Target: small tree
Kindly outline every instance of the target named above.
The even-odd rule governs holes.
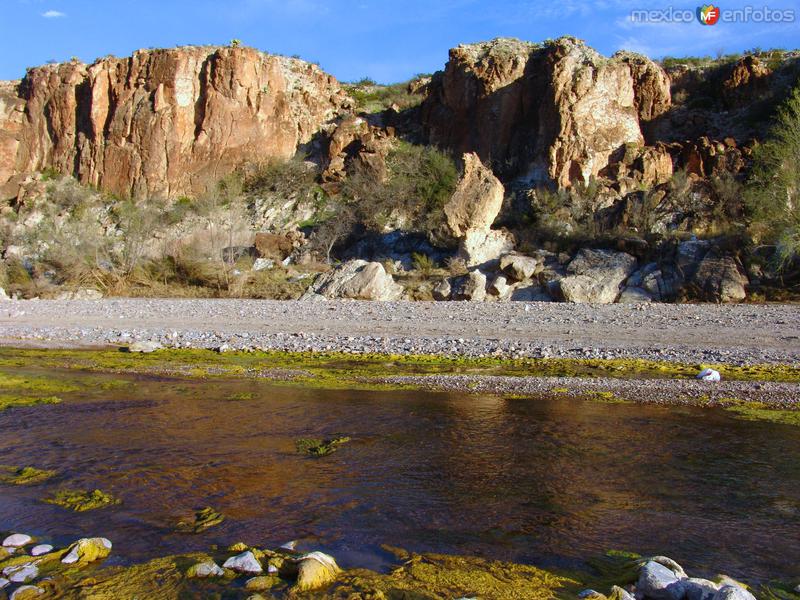
[[[752,232],[756,242],[771,242],[777,245],[779,265],[783,269],[800,251],[800,86],[797,86],[779,110],[768,140],[756,149],[753,169],[746,191],[747,205],[752,218]]]
[[[240,47],[242,43],[240,39],[237,39],[235,38],[230,41],[230,45],[232,48],[236,48]]]

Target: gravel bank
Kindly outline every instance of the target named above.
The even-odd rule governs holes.
[[[0,344],[52,347],[120,346],[139,340],[156,340],[169,347],[217,348],[227,343],[232,349],[258,348],[293,351],[377,352],[477,356],[590,358],[636,358],[688,362],[710,362],[734,364],[773,363],[800,364],[800,308],[792,305],[580,305],[555,303],[375,302],[341,301],[314,302],[238,300],[108,299],[96,301],[5,301],[0,304]]]

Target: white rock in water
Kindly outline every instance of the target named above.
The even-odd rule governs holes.
[[[32,540],[31,536],[24,534],[17,533],[8,536],[3,541],[2,545],[8,547],[21,547],[29,544]]]
[[[293,551],[295,550],[297,544],[297,540],[292,540],[280,546],[280,549],[283,549]]]
[[[721,381],[721,376],[719,372],[713,369],[706,368],[697,375],[696,378],[704,381],[717,382]]]
[[[0,578],[0,589],[2,589],[6,587],[11,583],[8,579],[2,578]]]
[[[53,546],[48,544],[41,544],[36,546],[31,549],[31,556],[38,556],[49,553],[53,550]]]
[[[3,571],[3,575],[8,578],[11,582],[18,583],[24,583],[37,577],[39,573],[38,567],[31,563],[26,563],[28,564],[17,565],[5,568]]]
[[[253,573],[257,574],[263,571],[262,566],[251,551],[247,551],[226,560],[222,567],[228,568],[240,573]]]
[[[29,585],[25,585],[18,588],[13,592],[9,598],[9,600],[21,600],[30,598],[34,596],[43,595],[46,591],[42,588],[37,586]]]
[[[738,585],[725,585],[719,589],[713,597],[713,600],[755,600],[755,597],[749,591]]]
[[[164,348],[159,342],[149,341],[143,341],[139,342],[135,342],[128,347],[128,351],[132,353],[151,353]]]

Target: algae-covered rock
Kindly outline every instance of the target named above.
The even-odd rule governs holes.
[[[225,518],[223,514],[216,511],[210,507],[206,507],[194,513],[193,519],[189,520],[181,521],[176,525],[176,530],[183,533],[200,533],[223,522]]]
[[[342,445],[350,441],[352,438],[345,436],[328,439],[306,438],[297,439],[295,443],[298,452],[302,454],[306,454],[310,456],[319,457],[326,456],[334,452]]]
[[[228,551],[233,552],[240,553],[249,550],[249,546],[243,542],[239,542],[234,544],[233,544],[227,548]]]
[[[130,353],[150,353],[155,352],[162,349],[163,345],[158,342],[150,341],[142,341],[138,342],[135,342],[129,346],[128,345],[127,351]]]
[[[257,576],[246,581],[245,586],[245,590],[254,592],[267,591],[273,588],[279,581],[277,577],[269,576]]]
[[[61,562],[66,564],[83,563],[88,563],[105,558],[109,555],[112,547],[111,541],[105,538],[98,537],[96,538],[84,538],[79,540],[69,548],[67,554],[63,557]]]
[[[192,565],[189,569],[186,574],[188,578],[197,578],[220,577],[224,576],[225,571],[212,560],[208,560]]]
[[[78,512],[98,509],[119,504],[122,502],[113,496],[97,489],[90,492],[83,490],[67,490],[60,490],[53,496],[44,500],[44,502],[57,505]]]
[[[626,590],[618,586],[612,586],[610,594],[608,596],[609,600],[635,600],[633,595]]]
[[[333,557],[318,551],[303,555],[298,561],[298,574],[295,589],[299,591],[318,589],[327,585],[334,581],[341,571]]]
[[[33,538],[26,534],[16,533],[8,536],[2,541],[2,546],[9,547],[16,547],[14,548],[22,547],[32,542]]]
[[[360,594],[364,597],[379,598],[412,598],[416,600],[438,600],[442,598],[479,598],[483,600],[551,600],[557,596],[566,596],[565,587],[573,597],[577,590],[578,582],[531,566],[485,560],[480,558],[432,554],[420,555],[405,555],[405,564],[386,575],[366,570],[349,570],[340,575],[335,588],[335,597],[347,598],[349,594]]]
[[[8,600],[30,600],[34,598],[38,598],[46,593],[44,588],[32,585],[23,585],[15,590],[10,596]]]
[[[51,470],[43,470],[28,466],[24,467],[8,466],[0,466],[0,482],[15,485],[31,485],[40,483],[49,479],[55,476],[56,472]]]
[[[252,551],[247,551],[226,560],[222,567],[234,570],[239,573],[252,574],[259,574],[264,571],[261,565],[254,555]]]

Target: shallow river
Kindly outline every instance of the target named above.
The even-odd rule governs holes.
[[[273,546],[298,538],[301,547],[326,549],[344,566],[386,567],[390,558],[382,543],[413,550],[479,555],[546,566],[579,566],[582,560],[610,549],[667,554],[696,575],[722,572],[751,579],[800,575],[800,428],[737,420],[720,410],[682,409],[584,402],[563,398],[532,400],[417,392],[322,391],[254,382],[212,382],[100,377],[85,375],[92,389],[63,396],[62,404],[10,409],[0,413],[0,463],[56,469],[59,477],[38,486],[0,486],[0,530],[15,529],[65,542],[84,535],[103,535],[114,541],[117,560],[129,561],[234,542]],[[78,514],[39,500],[61,487],[101,489],[123,499],[119,506]],[[224,523],[199,535],[173,533],[174,524],[189,511],[209,505],[227,515]],[[354,440],[330,456],[315,459],[297,454],[295,439],[346,434]]]

